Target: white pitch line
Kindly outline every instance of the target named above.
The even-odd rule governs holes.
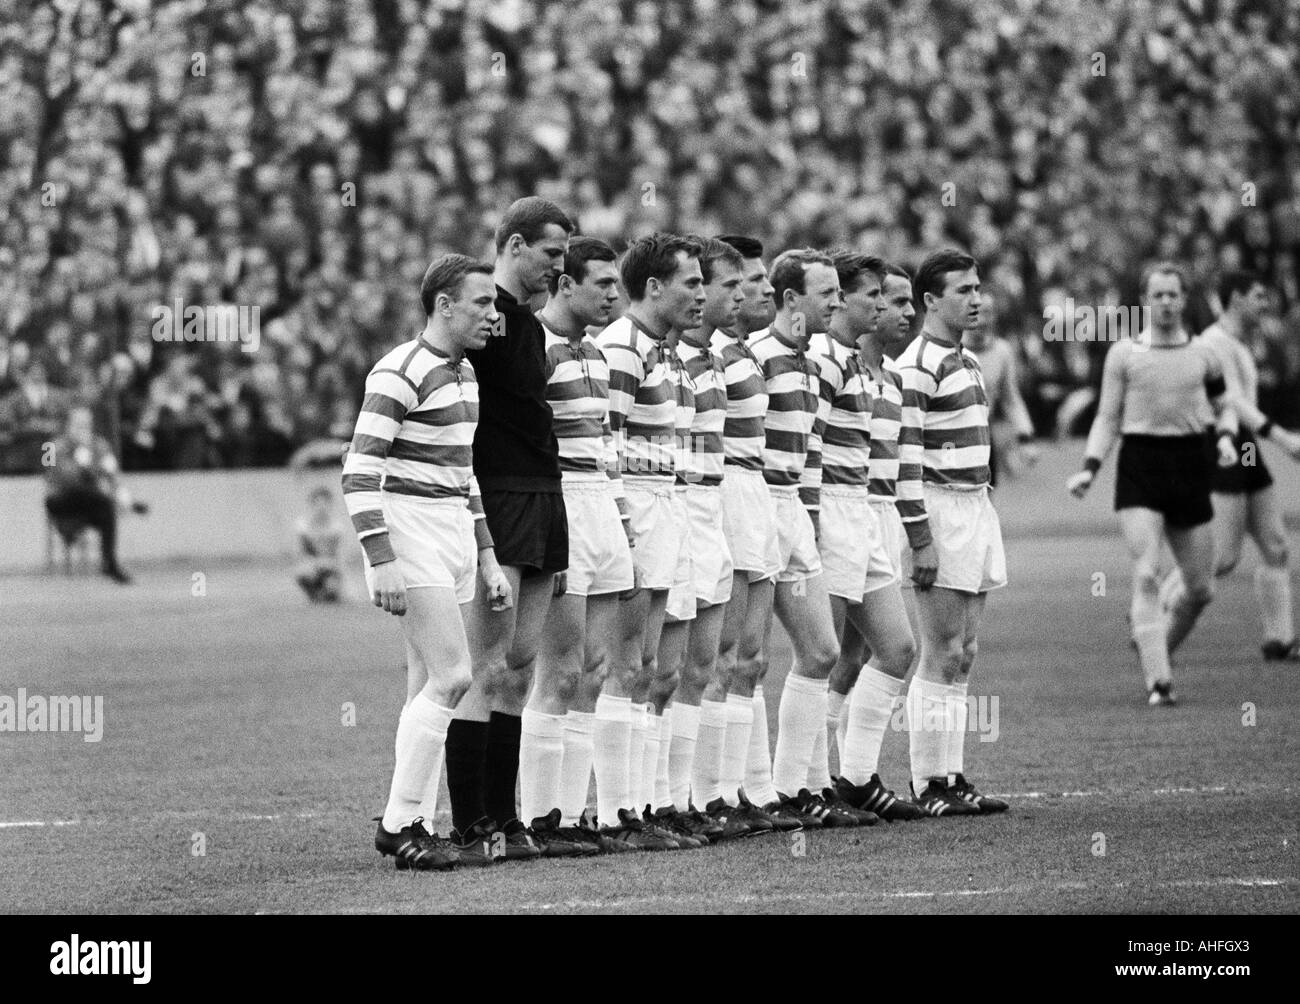
[[[1091,885],[1077,882],[970,889],[942,890],[904,890],[876,893],[863,890],[832,892],[815,895],[795,893],[789,895],[773,894],[732,896],[728,902],[737,906],[783,904],[792,902],[813,904],[843,900],[941,899],[1052,892],[1081,892],[1130,889],[1146,891],[1156,889],[1244,887],[1249,888],[1272,888],[1300,885],[1300,879],[1228,877],[1208,880],[1175,880],[1160,882],[1125,882]],[[690,907],[698,905],[698,899],[679,896],[653,896],[644,898],[613,900],[570,900],[519,904],[518,910],[595,909],[616,909],[645,907],[673,906]]]
[[[0,821],[0,830],[13,829],[123,823],[147,823],[168,820],[198,819],[218,823],[316,819],[345,813],[311,812],[262,814],[248,813],[214,814],[201,810],[186,811],[166,811],[147,816],[112,818]],[[1159,796],[1246,794],[1265,790],[1274,795],[1287,795],[1291,793],[1291,787],[1259,784],[1233,786],[1222,785],[1212,786],[1159,788],[1138,791],[1121,789],[1054,792],[1035,791],[990,793],[997,797],[1014,800],[1036,800],[1104,797],[1121,798]]]

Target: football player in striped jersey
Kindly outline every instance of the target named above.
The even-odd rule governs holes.
[[[724,430],[728,408],[724,363],[711,344],[716,329],[733,327],[746,297],[741,287],[743,259],[737,250],[721,240],[691,235],[701,248],[700,262],[706,297],[701,326],[679,333],[675,348],[694,387],[694,414],[677,473],[688,538],[669,597],[657,664],[662,678],[680,680],[666,716],[660,758],[661,769],[656,788],[655,814],[710,840],[749,834],[750,826],[735,820],[720,821],[704,816],[691,801],[692,774],[699,774],[709,795],[699,805],[718,798],[723,750],[721,731],[715,726],[708,731],[702,752],[707,759],[696,768],[703,691],[714,677],[723,618],[733,585],[733,565],[723,524]],[[662,701],[666,695],[652,691],[652,700]]]
[[[553,412],[569,532],[569,565],[565,592],[553,598],[543,631],[532,689],[521,719],[527,750],[520,763],[521,812],[545,856],[565,856],[631,847],[623,842],[601,841],[594,829],[582,826],[592,771],[594,705],[608,669],[608,647],[615,628],[619,593],[634,588],[627,506],[609,424],[609,370],[604,356],[586,331],[588,326],[605,327],[619,298],[615,251],[592,237],[571,237],[561,273],[552,279],[550,298],[537,315],[546,337],[547,400]]]
[[[947,249],[928,255],[917,272],[916,287],[924,311],[922,331],[897,357],[903,392],[903,418],[900,434],[899,509],[910,544],[921,638],[920,661],[907,695],[914,797],[929,816],[1005,812],[1007,803],[981,794],[964,776],[964,745],[968,719],[967,690],[978,647],[979,624],[988,592],[1006,584],[1006,566],[999,520],[989,498],[989,420],[987,402],[978,360],[962,343],[963,333],[979,321],[980,281],[976,260],[957,249]]]
[[[629,509],[635,563],[642,587],[620,602],[610,670],[596,707],[593,733],[599,821],[606,836],[655,851],[699,847],[705,842],[660,828],[649,813],[659,758],[661,716],[646,704],[653,684],[671,693],[678,681],[662,679],[657,672],[657,654],[667,601],[685,541],[674,499],[680,427],[689,430],[694,403],[689,377],[668,340],[669,333],[700,326],[705,298],[699,261],[700,245],[674,234],[656,234],[633,241],[620,262],[620,278],[630,305],[621,317],[603,330],[596,340],[608,362],[610,375],[610,420]]]
[[[768,397],[764,426],[763,474],[777,511],[776,582],[751,585],[750,603],[770,604],[792,642],[795,663],[784,684],[778,716],[778,735],[769,775],[765,769],[766,751],[756,751],[746,776],[746,794],[766,811],[796,816],[803,825],[854,826],[868,819],[807,789],[807,779],[818,735],[825,733],[827,680],[839,653],[823,568],[817,545],[822,470],[820,435],[828,408],[821,397],[819,365],[809,354],[809,338],[827,330],[841,305],[838,277],[830,257],[811,248],[786,251],[773,262],[772,279],[777,305],[776,316],[766,335],[754,340],[751,348],[763,371]],[[762,657],[752,665],[758,671],[741,683],[756,688],[767,668],[768,649],[765,642]]]
[[[863,343],[875,333],[884,309],[882,261],[872,256],[846,250],[832,252],[845,306],[836,315],[827,334],[813,336],[812,349],[822,370],[822,396],[831,406],[822,437],[822,509],[820,545],[836,632],[842,644],[851,621],[857,639],[864,638],[872,651],[872,663],[856,674],[861,691],[850,705],[845,741],[840,744],[840,775],[831,791],[823,729],[814,755],[808,788],[859,810],[891,821],[918,818],[922,813],[913,803],[900,800],[883,785],[876,769],[881,742],[915,649],[900,585],[899,540],[889,512],[871,504],[871,441],[875,408],[885,413],[891,401],[881,400],[886,382],[879,351],[870,359]],[[828,725],[837,726],[845,691],[836,692],[835,685],[853,684],[832,674],[828,700]]]
[[[465,351],[485,345],[497,316],[491,266],[456,254],[441,256],[428,267],[420,289],[427,320],[422,333],[387,353],[368,374],[363,402],[341,480],[345,501],[365,554],[367,585],[374,604],[399,617],[406,642],[409,698],[401,714],[396,735],[396,762],[388,803],[377,827],[375,843],[381,854],[395,856],[397,869],[445,869],[460,864],[489,864],[490,855],[461,855],[453,844],[430,834],[423,823],[433,821],[448,728],[454,709],[470,686],[470,653],[462,611],[474,599],[476,569],[492,608],[504,611],[512,604],[512,587],[496,561],[472,467],[472,442],[478,418],[477,383]]]

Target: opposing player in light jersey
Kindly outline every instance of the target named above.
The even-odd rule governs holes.
[[[1097,412],[1087,442],[1084,469],[1070,479],[1068,489],[1082,499],[1116,440],[1121,439],[1114,504],[1133,563],[1133,592],[1130,619],[1151,705],[1174,704],[1169,656],[1185,638],[1213,596],[1214,555],[1212,489],[1216,461],[1226,468],[1237,461],[1233,442],[1238,426],[1235,410],[1226,405],[1226,385],[1220,360],[1204,342],[1191,339],[1181,322],[1187,289],[1184,273],[1174,264],[1164,262],[1148,267],[1142,276],[1143,305],[1150,309],[1150,326],[1135,338],[1115,343],[1107,352]],[[1162,540],[1167,539],[1186,586],[1166,623],[1160,604],[1159,558]],[[1213,422],[1218,435],[1206,432]]]
[[[827,679],[839,652],[817,543],[821,482],[821,461],[818,423],[824,421],[819,366],[809,354],[809,338],[827,330],[841,302],[836,270],[828,255],[809,248],[784,252],[773,263],[771,278],[778,310],[769,331],[750,345],[762,368],[769,401],[764,422],[763,474],[776,508],[778,554],[776,582],[751,584],[749,603],[770,603],[792,642],[795,663],[785,682],[778,715],[778,732],[768,790],[750,791],[751,776],[746,776],[746,794],[768,812],[783,811],[810,825],[853,826],[866,818],[807,789],[807,779],[819,736],[825,737]],[[757,687],[766,669],[768,646],[754,665],[759,674],[743,682]],[[737,666],[736,676],[749,667]]]
[[[981,794],[964,776],[968,684],[978,648],[979,626],[988,592],[1006,584],[1006,566],[999,520],[989,497],[989,414],[978,360],[961,342],[965,331],[979,321],[980,282],[976,260],[955,248],[930,254],[918,270],[915,284],[924,311],[922,331],[896,358],[904,392],[900,435],[899,509],[912,550],[912,571],[921,637],[920,659],[907,695],[914,800],[929,816],[1005,812],[1007,803]]]
[[[367,587],[375,605],[400,617],[407,648],[408,700],[400,716],[396,739],[396,762],[388,802],[376,832],[375,845],[381,854],[395,856],[397,869],[445,869],[460,864],[488,864],[490,855],[461,855],[451,843],[425,832],[434,815],[447,731],[455,707],[470,686],[470,653],[461,611],[474,599],[476,569],[493,608],[509,608],[513,590],[496,560],[472,471],[471,448],[479,411],[474,369],[463,357],[467,349],[483,347],[497,318],[491,266],[454,253],[436,259],[425,272],[419,295],[428,320],[420,335],[390,351],[372,368],[342,478],[345,501],[365,554]]]
[[[620,264],[620,275],[629,306],[622,316],[596,338],[610,369],[610,419],[630,513],[634,561],[642,588],[621,603],[609,674],[597,703],[593,734],[599,819],[607,835],[652,850],[701,846],[693,837],[668,832],[640,814],[654,801],[653,788],[658,763],[660,716],[650,714],[646,704],[657,673],[657,654],[666,605],[685,540],[680,522],[682,511],[674,499],[680,423],[689,431],[694,402],[689,379],[667,340],[669,333],[699,326],[705,297],[697,244],[672,234],[657,234],[632,241]],[[677,681],[659,679],[659,686],[671,693]]]
[[[677,334],[675,349],[693,386],[694,415],[678,468],[678,493],[685,503],[685,531],[687,540],[667,602],[667,614],[660,642],[658,668],[661,680],[679,679],[670,710],[671,734],[662,741],[655,796],[656,815],[661,825],[684,825],[690,834],[714,840],[749,834],[750,828],[740,821],[705,818],[692,802],[691,787],[697,756],[703,691],[714,677],[724,613],[733,587],[733,565],[723,527],[724,429],[728,402],[724,364],[710,346],[715,330],[733,326],[746,297],[741,288],[743,259],[736,249],[720,240],[690,235],[701,248],[700,263],[706,295],[701,326]],[[707,778],[709,798],[697,804],[718,798],[723,749],[717,731],[711,731],[698,772]],[[661,687],[652,692],[652,701],[662,702],[666,697]]]
[[[1259,410],[1257,402],[1258,372],[1247,342],[1257,330],[1264,311],[1268,309],[1268,294],[1259,276],[1247,271],[1226,272],[1218,284],[1219,301],[1226,306],[1221,318],[1200,334],[1200,341],[1213,350],[1223,369],[1229,394],[1241,428],[1234,445],[1239,460],[1230,468],[1216,468],[1213,485],[1217,555],[1216,578],[1228,575],[1237,566],[1246,534],[1254,540],[1263,562],[1254,572],[1255,594],[1262,621],[1264,639],[1261,650],[1266,660],[1300,660],[1300,640],[1295,635],[1290,584],[1290,565],[1285,533],[1271,478],[1255,437],[1272,440],[1294,459],[1300,460],[1300,435],[1277,426]],[[1172,610],[1185,591],[1180,570],[1172,569],[1162,588],[1162,606]]]
[[[823,729],[814,755],[808,788],[851,807],[892,821],[919,818],[921,810],[886,789],[876,770],[881,743],[915,648],[900,585],[900,542],[897,514],[872,503],[872,433],[877,425],[897,443],[897,411],[892,429],[885,425],[891,402],[882,400],[886,378],[879,344],[870,352],[864,343],[876,332],[885,306],[882,291],[884,265],[879,258],[847,250],[831,252],[843,296],[843,309],[837,312],[826,335],[813,335],[811,350],[821,366],[823,396],[830,404],[821,440],[822,472],[820,548],[837,636],[842,642],[852,622],[855,639],[865,639],[872,652],[872,665],[861,668],[862,645],[856,643],[857,679],[844,741],[840,745],[840,776],[831,790]],[[889,382],[897,406],[902,406],[899,385]],[[854,682],[832,674],[831,685]],[[828,705],[828,722],[837,722],[839,715]],[[895,282],[895,301],[903,292]],[[882,417],[878,424],[873,417],[878,408]]]
[[[553,600],[545,623],[532,688],[521,722],[529,753],[520,763],[521,812],[545,856],[558,856],[635,848],[624,841],[600,840],[595,831],[581,825],[592,773],[594,705],[608,670],[608,650],[618,615],[618,594],[634,587],[627,508],[609,421],[609,372],[604,356],[585,331],[589,325],[605,326],[619,297],[615,252],[603,241],[577,235],[569,240],[561,274],[553,278],[550,298],[536,316],[545,331],[547,399],[554,417],[569,537],[567,589]]]
[[[733,565],[732,593],[725,610],[714,675],[703,693],[696,764],[692,785],[694,800],[731,835],[800,828],[800,819],[789,812],[770,817],[740,792],[771,791],[771,756],[766,707],[761,687],[750,682],[761,677],[763,647],[771,616],[770,591],[756,590],[756,602],[750,603],[752,587],[775,578],[778,570],[776,508],[763,475],[764,421],[769,399],[762,367],[749,346],[749,337],[766,331],[774,316],[773,293],[759,240],[745,235],[724,235],[716,238],[741,253],[743,302],[733,323],[713,332],[710,348],[722,360],[727,397],[723,440],[724,474],[721,487],[724,534]]]

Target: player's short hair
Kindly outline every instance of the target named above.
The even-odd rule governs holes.
[[[585,280],[587,272],[587,263],[591,261],[615,261],[617,256],[613,249],[605,242],[593,237],[583,236],[575,236],[570,238],[564,260],[562,273],[569,276],[578,284]],[[557,291],[559,276],[553,274],[549,280],[549,288],[552,295]]]
[[[918,303],[924,306],[924,294],[929,293],[937,297],[942,296],[945,288],[946,275],[953,272],[962,272],[979,267],[976,259],[964,251],[950,247],[933,253],[925,258],[918,269],[915,280],[915,295]]]
[[[1185,294],[1188,290],[1188,280],[1184,269],[1174,262],[1165,260],[1152,263],[1144,267],[1140,280],[1140,294],[1145,295],[1152,277],[1156,275],[1173,275],[1179,280],[1180,292]]]
[[[529,196],[517,200],[508,207],[495,233],[495,250],[500,253],[511,236],[517,233],[522,236],[526,244],[532,244],[543,236],[547,226],[553,224],[559,226],[568,234],[574,230],[574,225],[557,204],[539,196]]]
[[[743,255],[733,246],[718,238],[711,238],[691,234],[686,238],[697,243],[701,249],[699,260],[704,283],[709,284],[713,282],[716,265],[720,263],[739,269],[743,268]]]
[[[436,258],[427,268],[420,285],[420,301],[426,317],[432,315],[437,295],[445,292],[454,299],[458,298],[466,276],[473,273],[494,274],[492,265],[463,254],[449,253]]]
[[[785,291],[792,290],[801,295],[806,293],[806,269],[813,264],[823,264],[834,268],[834,263],[828,254],[813,248],[803,248],[784,251],[773,262],[769,279],[774,289],[774,298],[777,305],[781,305]]]
[[[1226,270],[1221,276],[1217,285],[1217,294],[1222,305],[1226,308],[1230,302],[1233,294],[1238,293],[1245,295],[1256,285],[1264,285],[1264,280],[1258,273],[1247,269]]]
[[[869,273],[883,279],[883,262],[880,258],[846,248],[836,248],[828,252],[837,273],[841,289],[845,294],[857,291],[865,274]]]
[[[896,263],[890,262],[885,262],[882,268],[882,278],[885,276],[894,276],[902,278],[912,283],[912,275],[906,268]]]
[[[678,267],[677,254],[682,251],[692,258],[698,258],[702,250],[701,246],[693,240],[674,234],[658,232],[648,236],[635,239],[629,245],[620,263],[620,277],[629,300],[640,300],[644,298],[648,281],[652,278],[665,282],[674,275]]]
[[[742,235],[716,235],[716,239],[731,246],[740,253],[743,259],[761,258],[764,250],[762,242],[755,238]]]

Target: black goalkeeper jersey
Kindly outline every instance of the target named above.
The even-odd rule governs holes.
[[[553,430],[553,415],[547,399],[547,383],[544,330],[530,309],[498,285],[495,306],[504,321],[503,334],[490,337],[484,349],[467,351],[466,356],[474,367],[479,389],[479,419],[473,442],[473,469],[481,491],[562,492],[557,439]]]

